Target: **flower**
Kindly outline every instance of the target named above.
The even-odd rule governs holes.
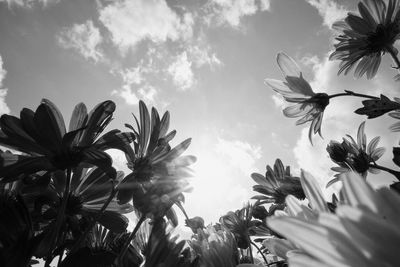
[[[258,185],[253,186],[253,190],[257,192],[263,194],[252,197],[252,199],[256,199],[260,201],[260,204],[268,203],[283,204],[287,195],[293,195],[300,199],[304,199],[305,197],[299,178],[291,176],[289,166],[285,168],[281,160],[277,159],[275,162],[273,169],[267,164],[267,170],[265,176],[257,173],[252,173],[251,177]]]
[[[62,261],[62,266],[115,266],[114,263],[119,254],[124,242],[128,237],[128,233],[122,233],[116,234],[99,225],[95,225],[93,229],[89,234],[84,246],[71,253],[68,253],[67,257]],[[131,244],[118,266],[124,267],[135,266],[139,266],[143,261],[143,257]]]
[[[191,240],[189,242],[190,247],[194,250],[199,262],[199,267],[232,267],[236,266],[239,262],[239,256],[237,247],[235,239],[232,233],[227,229],[223,226],[214,226],[210,225],[203,229],[199,229],[197,234],[193,235]]]
[[[375,137],[367,144],[367,139],[364,131],[365,127],[365,122],[362,122],[358,129],[356,142],[350,135],[347,135],[349,139],[343,138],[342,144],[336,141],[330,141],[327,147],[327,151],[330,157],[339,167],[334,167],[330,169],[340,173],[335,175],[335,178],[329,182],[327,186],[339,180],[339,174],[351,170],[353,170],[359,173],[364,177],[366,177],[368,171],[376,174],[379,170],[372,167],[370,163],[375,163],[383,154],[385,152],[385,148],[377,146],[381,137]]]
[[[373,78],[376,74],[381,61],[381,57],[386,51],[396,57],[397,51],[393,46],[394,42],[400,38],[400,8],[399,1],[395,0],[383,1],[385,0],[362,0],[358,5],[359,15],[351,13],[342,21],[337,22],[333,24],[333,28],[342,33],[335,39],[338,41],[335,45],[335,50],[330,56],[330,60],[341,60],[340,67],[338,74],[342,73],[346,74],[355,66],[354,76],[358,78],[366,74],[368,79]]]
[[[252,206],[248,204],[243,208],[234,212],[230,211],[225,215],[220,218],[220,222],[223,226],[234,234],[238,248],[245,249],[249,248],[251,242],[250,237],[250,231],[252,226],[255,226],[252,220]]]
[[[400,130],[400,122],[396,122],[390,126],[390,130],[394,132],[399,132]],[[400,119],[400,110],[398,109],[394,111],[390,113],[389,112],[389,116],[398,120]],[[395,102],[400,104],[400,98],[394,97]]]
[[[344,200],[337,208],[335,214],[322,211],[315,217],[304,218],[288,216],[272,217],[268,222],[269,227],[281,234],[297,246],[298,250],[287,253],[290,266],[367,266],[397,266],[400,259],[398,248],[400,244],[400,232],[397,227],[400,222],[400,217],[398,210],[400,203],[400,196],[388,188],[382,188],[375,191],[358,173],[349,172],[342,175],[343,188],[342,192]]]
[[[128,133],[122,133],[118,130],[111,131],[98,138],[101,133],[111,120],[116,105],[111,101],[106,101],[99,104],[88,114],[86,108],[83,103],[77,105],[72,114],[68,133],[62,115],[56,106],[50,100],[44,99],[35,112],[25,107],[20,114],[20,118],[5,114],[0,117],[0,144],[23,153],[17,156],[11,153],[1,153],[3,167],[0,170],[1,182],[9,182],[19,179],[21,175],[26,175],[42,171],[51,171],[71,169],[82,163],[97,166],[108,172],[116,172],[111,167],[112,161],[109,155],[102,150],[116,148],[129,153],[129,144],[134,137]]]
[[[174,203],[182,202],[184,198],[183,193],[191,190],[187,178],[190,177],[192,172],[189,166],[197,159],[193,156],[180,156],[190,146],[191,138],[187,139],[172,149],[169,144],[176,134],[175,130],[167,133],[169,125],[169,113],[167,112],[162,116],[161,121],[156,109],[152,108],[151,119],[147,107],[141,100],[139,104],[140,122],[135,118],[137,125],[137,131],[133,126],[127,125],[133,132],[136,138],[133,144],[134,148],[134,153],[127,156],[128,162],[128,167],[133,171],[123,179],[119,186],[119,190],[117,196],[120,203],[126,203],[132,199],[135,207],[141,213],[151,218],[156,217],[162,217],[167,214],[173,216],[174,213],[168,212]]]
[[[324,110],[329,103],[329,96],[325,93],[315,93],[308,82],[303,78],[302,73],[294,60],[284,53],[279,53],[277,56],[277,63],[284,76],[285,81],[281,81],[272,79],[266,79],[265,83],[282,96],[288,102],[297,104],[287,107],[283,111],[284,115],[290,118],[301,117],[296,123],[297,126],[311,121],[309,132],[309,139],[312,144],[312,134],[318,133],[321,137],[321,127]]]

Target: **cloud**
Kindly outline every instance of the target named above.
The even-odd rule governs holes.
[[[147,83],[144,77],[145,73],[151,72],[151,69],[147,66],[143,65],[143,60],[137,67],[118,71],[111,72],[121,76],[123,81],[123,84],[120,89],[114,90],[110,93],[113,95],[116,95],[124,99],[128,105],[138,105],[139,100],[143,100],[148,103],[154,103],[157,95],[157,91],[156,88]]]
[[[5,98],[7,94],[7,89],[3,88],[3,81],[5,77],[7,72],[6,71],[3,67],[3,61],[1,55],[0,58],[0,115],[4,114],[8,114],[10,111],[5,100]]]
[[[57,37],[58,42],[63,48],[68,49],[74,49],[79,53],[84,56],[85,59],[90,59],[97,62],[103,59],[103,55],[99,47],[103,40],[103,39],[98,28],[94,26],[92,21],[88,20],[83,24],[74,24],[72,27],[63,29]]]
[[[257,1],[255,0],[211,0],[206,7],[208,13],[205,20],[211,25],[215,22],[219,25],[227,25],[235,28],[239,28],[242,18],[246,16],[250,16],[260,11],[264,11],[269,10],[270,6],[270,1],[266,0]]]
[[[8,7],[11,8],[14,6],[19,7],[28,8],[32,8],[38,5],[44,8],[48,6],[54,4],[56,4],[61,1],[59,0],[0,0],[0,3],[3,2],[7,3]]]
[[[168,72],[172,77],[174,83],[180,90],[184,91],[190,88],[194,85],[195,81],[193,72],[192,67],[192,62],[188,60],[187,52],[185,51],[178,55],[176,59],[168,68]]]
[[[99,19],[111,34],[113,43],[120,48],[123,52],[130,48],[133,48],[140,42],[147,39],[157,43],[164,42],[168,40],[175,41],[179,39],[185,40],[192,37],[193,16],[189,13],[180,16],[167,5],[166,1],[160,0],[139,0],[135,1],[125,0],[118,0],[108,5],[100,7],[99,12]]]
[[[192,61],[195,67],[199,68],[206,65],[210,67],[212,70],[216,67],[221,66],[223,65],[222,61],[218,58],[215,52],[211,52],[211,49],[209,45],[201,44],[196,44],[188,46],[186,51],[188,55],[188,56]]]
[[[219,137],[216,147],[216,152],[223,157],[225,157],[232,166],[235,166],[241,170],[244,175],[248,176],[256,170],[255,164],[256,160],[261,158],[261,146],[253,146],[248,143],[237,140],[227,140]]]
[[[315,7],[318,11],[318,12],[323,19],[323,25],[327,26],[327,27],[331,28],[333,23],[338,20],[342,19],[347,15],[348,11],[346,8],[340,5],[336,2],[331,0],[306,0],[311,6]]]

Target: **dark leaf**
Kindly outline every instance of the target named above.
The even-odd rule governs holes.
[[[103,249],[92,249],[88,247],[84,247],[79,249],[73,254],[69,254],[61,264],[60,267],[74,267],[78,266],[93,267],[109,267],[113,266],[113,263],[117,255],[110,251]]]
[[[393,161],[396,165],[400,167],[400,147],[393,147]]]

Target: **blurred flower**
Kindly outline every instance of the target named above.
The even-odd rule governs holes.
[[[112,161],[109,155],[102,150],[116,148],[128,153],[129,145],[133,138],[129,133],[122,133],[118,130],[111,131],[98,138],[101,133],[111,120],[116,105],[111,101],[106,101],[99,104],[88,114],[83,103],[77,105],[72,114],[68,133],[62,115],[56,106],[49,100],[43,99],[36,111],[25,108],[20,112],[20,118],[5,114],[0,117],[0,144],[23,153],[18,155],[7,153],[1,153],[3,167],[0,170],[0,176],[3,182],[9,182],[18,179],[21,174],[27,175],[40,171],[50,171],[71,169],[82,163],[97,166],[106,171],[112,172],[111,166]]]
[[[400,130],[400,122],[396,122],[390,126],[390,130],[394,132],[399,132]],[[394,111],[390,113],[389,112],[389,116],[398,120],[400,120],[400,111],[399,109]],[[400,104],[400,98],[394,97],[395,102]]]
[[[198,216],[188,219],[185,220],[186,226],[191,228],[191,229],[193,233],[198,233],[196,232],[200,229],[203,229],[205,227],[204,224],[204,219]]]
[[[288,107],[283,110],[284,115],[290,118],[301,117],[296,123],[297,126],[311,121],[309,132],[309,139],[312,144],[312,140],[311,138],[313,133],[321,135],[321,127],[324,110],[329,103],[329,96],[325,93],[314,93],[309,83],[303,78],[302,73],[295,61],[284,53],[279,53],[277,56],[277,63],[284,76],[285,81],[281,81],[272,79],[266,79],[265,83],[282,96],[287,102],[296,103],[295,105]]]
[[[177,132],[173,131],[167,134],[169,123],[169,114],[167,111],[160,120],[157,110],[153,108],[151,113],[151,117],[145,104],[141,100],[139,104],[140,118],[140,122],[135,118],[137,125],[137,131],[133,126],[127,125],[133,132],[136,138],[133,144],[134,148],[134,154],[127,155],[128,167],[133,171],[123,179],[119,186],[118,198],[121,203],[126,203],[132,199],[135,208],[148,217],[162,217],[167,214],[174,216],[174,213],[168,212],[173,204],[184,200],[183,192],[188,192],[190,189],[187,178],[191,176],[192,171],[189,166],[195,162],[196,158],[193,156],[180,156],[190,146],[191,138],[187,139],[172,149],[169,144]]]
[[[115,260],[119,254],[124,242],[129,237],[127,233],[116,234],[97,224],[90,233],[84,245],[76,251],[72,253],[69,253],[62,263],[61,267],[86,266],[99,266],[110,267],[115,266],[114,264]],[[129,246],[127,253],[125,253],[123,258],[118,266],[123,267],[139,267],[143,261],[143,257],[133,246]]]
[[[163,219],[155,221],[151,232],[146,250],[144,251],[145,261],[143,267],[171,266],[182,267],[190,267],[191,265],[190,259],[187,258],[182,254],[185,243],[183,240],[179,241],[177,236],[171,238],[171,234],[166,231],[167,226]]]
[[[269,213],[264,206],[258,205],[257,205],[253,207],[252,214],[253,218],[255,218],[263,221],[264,220],[266,219],[269,214]]]
[[[252,206],[248,204],[241,209],[234,212],[230,211],[225,215],[220,218],[220,223],[230,231],[234,234],[238,247],[242,249],[247,249],[250,245],[251,242],[250,237],[250,232],[251,228],[254,224],[251,219],[252,219]]]
[[[347,172],[351,170],[358,172],[365,178],[368,172],[376,173],[380,171],[372,167],[370,163],[374,164],[385,152],[385,148],[377,146],[381,137],[375,137],[367,144],[367,139],[364,131],[365,127],[365,122],[362,122],[358,128],[357,137],[357,142],[349,135],[346,136],[350,139],[343,138],[342,143],[331,141],[327,147],[327,151],[330,157],[339,167],[330,168],[339,173],[335,175],[336,178],[329,182],[327,186],[337,181],[340,173]]]
[[[267,223],[271,228],[287,238],[291,242],[300,249],[287,253],[290,266],[372,266],[397,266],[400,259],[398,248],[400,244],[400,233],[397,226],[400,222],[400,217],[398,210],[400,203],[400,196],[388,188],[382,188],[376,191],[361,177],[352,171],[342,175],[343,188],[342,192],[345,202],[338,206],[335,214],[324,211],[319,211],[318,216],[310,217],[303,217],[283,216],[271,218]]]
[[[388,2],[383,0],[362,0],[358,5],[359,15],[351,13],[342,21],[337,22],[333,24],[333,28],[342,33],[335,39],[339,42],[335,44],[335,50],[330,56],[330,60],[341,60],[339,74],[343,72],[346,74],[355,66],[354,76],[358,78],[366,74],[368,79],[373,78],[376,74],[381,61],[381,57],[385,52],[389,52],[396,58],[397,50],[392,46],[400,37],[400,6],[398,0],[389,0]]]
[[[270,203],[283,204],[287,195],[293,195],[300,199],[304,199],[305,195],[301,186],[300,179],[297,177],[291,176],[290,171],[290,167],[288,166],[285,168],[281,160],[277,159],[275,162],[273,169],[267,164],[267,170],[265,176],[254,172],[251,176],[253,180],[258,184],[253,186],[253,190],[257,192],[263,194],[252,197],[252,199],[256,199],[260,201],[260,204]]]
[[[197,234],[193,235],[191,240],[189,242],[190,247],[194,250],[198,258],[198,267],[232,267],[236,266],[239,262],[239,256],[237,247],[235,239],[230,231],[223,226],[218,227],[210,225],[204,229],[200,229]]]

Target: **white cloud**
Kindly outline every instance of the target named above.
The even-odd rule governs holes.
[[[174,83],[180,90],[184,91],[190,88],[194,85],[195,81],[193,72],[192,67],[192,62],[188,60],[188,56],[185,50],[184,52],[177,56],[176,60],[168,67],[168,72],[172,77]]]
[[[219,138],[216,147],[216,152],[222,156],[227,158],[231,165],[235,166],[241,170],[244,175],[248,176],[252,173],[256,171],[255,162],[261,158],[261,146],[253,146],[248,143],[237,140],[231,140],[233,141],[222,139],[224,138]]]
[[[201,44],[199,44],[189,45],[186,51],[188,54],[188,56],[196,67],[198,68],[207,65],[212,69],[216,68],[215,67],[223,65],[222,61],[220,60],[214,52],[211,52],[211,49],[209,45]]]
[[[157,95],[157,91],[156,88],[147,83],[144,75],[150,72],[153,73],[151,68],[143,63],[142,60],[137,67],[128,69],[111,72],[114,74],[120,75],[123,81],[123,84],[120,89],[111,91],[111,95],[116,95],[124,99],[127,104],[132,105],[138,105],[139,100],[143,100],[148,103],[154,103]]]
[[[157,43],[169,40],[175,41],[179,39],[185,40],[191,38],[192,34],[193,17],[190,13],[186,13],[181,17],[169,7],[165,0],[139,0],[135,1],[125,0],[118,0],[108,5],[101,7],[99,11],[100,15],[99,19],[109,31],[111,34],[113,43],[119,47],[121,51],[125,51],[129,48],[133,48],[140,42],[147,39]]]
[[[309,4],[316,8],[323,19],[323,24],[328,27],[331,28],[332,24],[336,21],[342,19],[347,15],[348,11],[346,8],[340,5],[336,2],[332,0],[306,0]]]
[[[0,3],[3,2],[7,3],[8,7],[10,8],[14,6],[28,8],[32,8],[36,5],[39,5],[44,8],[45,7],[52,4],[56,4],[61,1],[59,0],[0,0]]]
[[[210,26],[214,20],[218,25],[228,25],[237,29],[240,25],[242,17],[253,15],[259,11],[264,11],[269,10],[270,5],[270,1],[264,0],[259,1],[253,0],[211,0],[207,6],[208,13],[205,20],[209,22]]]
[[[2,114],[6,114],[10,112],[9,108],[6,103],[5,100],[5,98],[7,94],[7,89],[3,88],[3,81],[5,77],[7,72],[6,71],[3,67],[3,61],[1,55],[0,58],[0,115]]]
[[[72,27],[63,29],[61,33],[57,37],[58,42],[63,48],[76,50],[87,59],[91,59],[95,62],[97,62],[103,58],[103,56],[99,48],[102,41],[102,37],[98,28],[94,26],[92,21],[88,20],[83,24],[74,24]]]

